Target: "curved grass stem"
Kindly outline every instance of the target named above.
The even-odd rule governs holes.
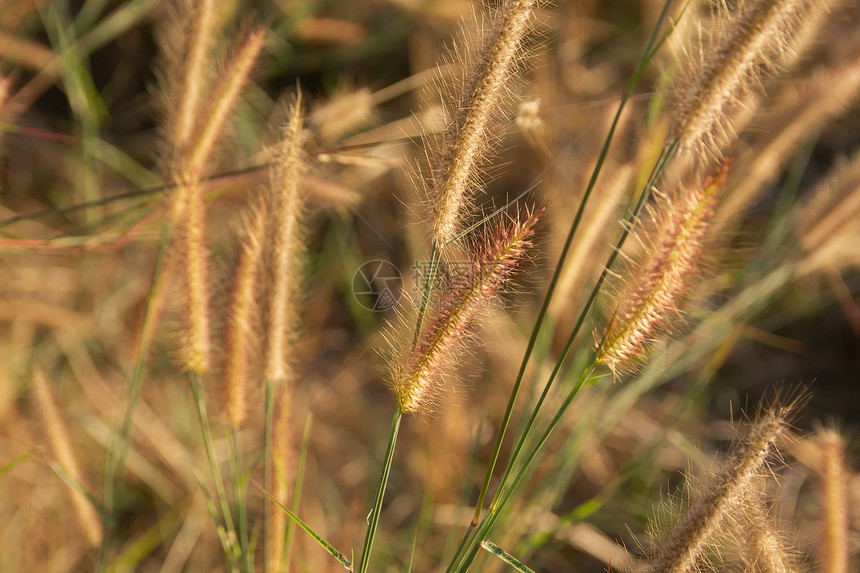
[[[493,454],[480,492],[471,526],[473,528],[477,525],[501,449],[502,445],[522,383],[526,369],[530,360],[574,237],[579,229],[587,204],[596,185],[597,180],[607,157],[615,132],[627,103],[633,94],[634,88],[644,70],[666,38],[671,30],[667,30],[662,38],[658,38],[658,33],[667,15],[672,0],[667,0],[655,26],[648,44],[636,70],[628,81],[619,106],[576,214],[565,240],[546,294],[531,333],[505,412],[495,445]],[[655,173],[647,186],[645,195],[656,177]],[[544,393],[536,409],[543,403]],[[574,330],[578,333],[579,324]],[[590,300],[585,311],[590,307]],[[640,197],[640,207],[643,202]]]
[[[654,184],[677,149],[677,142],[673,142],[666,146],[658,159],[646,185],[627,219],[627,223],[600,276],[594,286],[564,346],[517,443],[491,503],[489,512],[480,529],[470,542],[462,543],[460,547],[470,547],[465,557],[457,553],[451,563],[464,563],[453,569],[449,566],[449,571],[465,571],[490,530],[485,523],[494,523],[499,512],[508,499],[537,454],[539,449],[557,424],[558,419],[585,381],[582,376],[579,381],[561,409],[557,411],[548,429],[537,446],[528,457],[510,490],[503,495],[505,488],[525,446],[537,419],[539,413],[555,380],[560,372],[574,341],[578,335],[594,302],[631,231],[632,226],[647,201]],[[593,359],[585,371],[589,376],[594,366]],[[466,537],[471,534],[475,526],[466,531]]]

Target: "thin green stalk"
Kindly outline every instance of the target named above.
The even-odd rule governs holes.
[[[358,573],[365,573],[367,570],[379,520],[384,495],[388,480],[397,438],[402,417],[402,413],[398,405],[393,416],[390,434],[383,464],[383,466],[376,498],[372,512],[370,516],[358,571]]]
[[[667,0],[659,17],[639,64],[627,83],[619,106],[576,214],[565,240],[546,294],[534,325],[505,411],[492,456],[478,499],[471,527],[475,527],[478,522],[505,436],[530,358],[533,351],[574,237],[581,223],[585,210],[605,161],[622,113],[633,92],[635,86],[639,78],[668,34],[658,41],[657,34],[673,0]]]
[[[579,333],[592,306],[612,266],[617,258],[631,231],[632,225],[650,196],[650,190],[676,149],[678,142],[673,142],[663,150],[642,193],[628,218],[628,223],[608,259],[603,271],[591,292],[567,340],[520,437],[490,505],[489,513],[483,523],[494,523],[502,507],[507,501],[534,459],[541,447],[557,424],[561,416],[594,368],[593,357],[591,365],[585,370],[585,376],[581,377],[561,409],[557,411],[549,427],[536,447],[528,457],[510,489],[503,495],[505,487],[525,445],[548,394],[563,365],[576,337]],[[464,558],[456,553],[451,563],[465,563],[454,570],[465,571],[477,553],[480,541],[485,540],[490,528],[483,524],[470,543],[462,544],[471,548]],[[471,527],[466,536],[472,531]]]
[[[495,505],[523,446],[549,393],[550,389],[558,375],[575,339],[579,334],[588,314],[596,299],[610,270],[621,251],[641,210],[647,201],[654,183],[664,168],[676,148],[676,143],[663,150],[647,183],[636,204],[628,217],[623,232],[607,260],[602,272],[594,286],[562,350],[525,427],[497,490],[496,495],[490,507],[491,512],[495,509]]]
[[[413,350],[418,341],[423,326],[423,322],[432,289],[433,284],[435,280],[437,269],[437,264],[441,255],[441,250],[437,245],[436,239],[434,239],[431,246],[430,267],[428,271],[428,275],[422,293],[422,299],[417,318],[415,330],[412,344]]]
[[[455,553],[446,569],[446,573],[453,571],[454,566],[458,564],[463,551],[467,546],[471,544],[472,538],[473,535],[477,534],[476,526],[470,526],[462,538],[457,548]]]
[[[294,486],[292,497],[291,509],[293,513],[298,514],[300,507],[302,495],[304,474],[306,465],[307,455],[309,448],[313,418],[312,414],[308,414],[306,420],[296,470]],[[295,534],[295,522],[290,520],[285,531],[284,546],[284,550],[282,554],[281,570],[288,573],[291,553]]]
[[[585,371],[571,390],[537,443],[529,454],[507,491],[498,501],[496,507],[492,507],[480,525],[475,536],[469,544],[470,548],[455,570],[464,572],[468,570],[481,548],[481,543],[485,541],[497,519],[501,514],[503,509],[516,491],[537,456],[555,429],[559,424],[564,414],[584,384],[591,378],[594,368],[592,367]]]
[[[208,423],[208,419],[201,381],[201,374],[194,372],[189,372],[188,377],[200,424],[211,473],[215,483],[216,493],[219,499],[224,525],[228,533],[236,534],[236,530],[217,460],[217,455],[215,451],[214,442]]]
[[[228,441],[231,445],[230,460],[231,479],[233,488],[233,503],[237,512],[238,526],[238,538],[242,555],[242,562],[245,570],[251,572],[253,567],[249,542],[246,496],[247,488],[242,474],[244,465],[243,460],[241,438],[241,429],[229,430]]]
[[[150,347],[150,340],[142,335],[147,332],[153,319],[153,304],[161,289],[160,280],[171,230],[171,223],[167,220],[162,227],[152,278],[152,288],[147,296],[145,312],[140,330],[142,334],[134,367],[125,387],[123,415],[119,432],[114,434],[107,452],[105,464],[104,493],[104,509],[108,518],[105,522],[106,529],[95,570],[104,571],[108,550],[113,540],[115,529],[114,517],[117,475],[122,475],[128,450],[130,446],[132,423],[135,409],[141,393],[147,358]]]
[[[264,457],[263,455],[264,472],[264,491],[268,492],[272,492],[272,471],[271,467],[272,463],[272,443],[274,408],[274,380],[268,379],[266,383],[265,410]],[[263,529],[264,533],[263,538],[264,556],[269,554],[269,549],[267,544],[272,543],[268,536],[270,529],[270,517],[268,508],[264,507],[263,516]],[[264,557],[264,572],[270,570],[268,557]]]
[[[149,351],[150,340],[146,337],[142,337],[139,346],[135,365],[130,378],[126,384],[125,407],[123,415],[121,428],[108,451],[105,481],[105,507],[111,513],[114,505],[114,498],[115,476],[122,471],[129,446],[133,416],[140,394],[146,366],[146,361]],[[152,281],[153,286],[146,299],[146,308],[141,328],[142,333],[147,331],[153,318],[153,302],[159,294],[159,290],[162,285],[159,283],[171,230],[171,225],[169,221],[163,225],[156,255]]]

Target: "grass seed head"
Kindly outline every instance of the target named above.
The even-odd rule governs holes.
[[[460,221],[466,212],[475,186],[478,173],[489,152],[491,123],[498,114],[506,95],[506,85],[522,57],[521,43],[529,28],[538,0],[507,0],[498,8],[489,27],[484,34],[479,52],[471,66],[465,66],[466,74],[457,90],[445,90],[453,94],[447,103],[449,123],[441,142],[437,157],[431,162],[429,186],[434,207],[434,237],[441,246],[447,243],[456,235]]]
[[[760,496],[759,477],[766,473],[769,461],[777,452],[776,445],[788,426],[790,417],[801,402],[802,397],[784,407],[776,405],[764,413],[753,425],[746,440],[739,445],[729,460],[721,466],[704,490],[697,494],[693,493],[691,503],[669,535],[660,543],[649,564],[649,571],[655,573],[683,573],[695,570],[708,543],[724,533],[737,517],[739,511],[743,511],[745,501]]]
[[[838,432],[832,429],[819,432],[820,460],[819,490],[821,509],[820,529],[821,533],[821,543],[819,547],[819,559],[822,565],[822,571],[829,573],[847,573],[849,569],[849,547],[848,476],[845,465],[845,448],[843,439]]]
[[[706,157],[723,157],[726,144],[735,136],[730,116],[732,108],[749,94],[760,89],[760,74],[766,70],[775,72],[783,62],[786,54],[794,48],[798,29],[821,21],[820,15],[828,10],[824,0],[739,0],[730,10],[727,4],[721,3],[712,29],[699,31],[698,37],[683,49],[682,77],[676,86],[673,101],[668,107],[672,125],[671,137],[679,142],[681,149]]]
[[[645,357],[647,349],[658,334],[668,328],[673,318],[679,314],[679,303],[689,289],[694,278],[700,273],[702,253],[716,206],[732,162],[726,161],[699,186],[672,202],[664,199],[654,217],[652,233],[646,240],[647,255],[626,270],[617,304],[602,338],[598,338],[598,363],[606,364],[616,373],[632,369]]]
[[[249,381],[248,362],[254,343],[252,330],[254,314],[257,307],[259,266],[263,250],[265,227],[267,216],[266,208],[262,205],[254,209],[252,220],[247,229],[235,275],[228,315],[228,321],[225,335],[224,368],[223,372],[224,384],[224,405],[230,427],[239,428],[247,417],[248,406],[247,402]]]
[[[284,130],[282,140],[277,150],[270,190],[272,207],[267,234],[271,241],[269,256],[268,296],[265,377],[277,383],[286,380],[290,373],[290,347],[298,319],[298,278],[301,247],[301,218],[304,202],[301,190],[302,175],[305,170],[305,160],[302,154],[304,116],[300,98],[293,107],[290,121]]]
[[[199,0],[193,7],[190,19],[191,33],[188,38],[184,63],[179,81],[178,105],[176,109],[171,137],[176,149],[183,150],[190,142],[195,121],[201,111],[204,94],[208,88],[208,82],[211,71],[212,52],[217,25],[216,0]]]
[[[532,245],[531,240],[535,226],[543,208],[511,224],[498,226],[486,233],[473,258],[472,271],[453,284],[448,293],[443,293],[438,304],[417,341],[403,360],[393,366],[391,386],[396,395],[400,409],[405,412],[425,412],[429,410],[439,392],[441,381],[455,359],[455,351],[467,336],[470,324],[483,303],[500,293],[504,283]]]
[[[180,352],[183,365],[190,372],[203,373],[209,371],[211,354],[211,341],[209,304],[210,300],[208,281],[209,277],[208,252],[205,242],[205,222],[206,208],[199,180],[193,180],[186,183],[188,200],[184,224],[181,228],[180,251],[181,255],[180,262],[183,280],[182,289],[184,298],[182,311],[183,327],[182,341]]]
[[[78,520],[89,544],[97,548],[103,540],[103,527],[100,516],[88,498],[78,487],[83,488],[85,484],[78,460],[66,425],[53,397],[45,374],[40,370],[36,370],[32,378],[34,394],[51,449],[61,469],[77,487],[69,486],[69,494]]]

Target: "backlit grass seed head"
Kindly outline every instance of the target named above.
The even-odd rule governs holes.
[[[791,546],[783,533],[777,529],[773,519],[769,514],[768,508],[758,492],[751,492],[743,502],[743,506],[738,512],[733,512],[738,519],[744,519],[743,523],[729,525],[733,532],[737,532],[735,541],[740,547],[748,571],[758,571],[762,573],[791,573],[798,570],[795,561],[795,557],[790,550]]]
[[[368,124],[373,118],[374,103],[371,91],[367,87],[352,91],[345,91],[335,95],[329,100],[315,109],[310,115],[310,121],[319,137],[320,141],[327,143],[333,142]]]
[[[285,380],[290,373],[289,348],[298,319],[297,299],[298,265],[300,247],[301,215],[304,203],[300,186],[305,167],[305,161],[302,155],[304,117],[300,98],[293,107],[290,121],[284,130],[283,139],[277,150],[270,189],[272,206],[267,236],[272,238],[269,255],[270,260],[265,375],[267,379],[278,382]]]
[[[693,279],[701,270],[701,256],[715,208],[732,162],[726,161],[698,187],[674,201],[664,200],[653,220],[652,236],[646,238],[646,248],[651,251],[637,263],[629,266],[624,272],[623,285],[615,308],[598,349],[597,362],[608,365],[615,373],[632,369],[634,365],[645,357],[647,348],[657,335],[666,329],[671,321],[679,312],[679,303],[688,290]]]
[[[44,373],[40,370],[35,370],[32,380],[34,393],[51,449],[60,467],[72,482],[84,488],[83,475],[72,445],[67,428],[53,397]],[[94,547],[98,547],[101,543],[103,538],[103,527],[101,519],[93,505],[83,492],[70,486],[68,491],[78,520],[89,544]]]
[[[730,11],[723,3],[714,22],[714,29],[701,32],[699,40],[684,49],[681,66],[683,75],[675,89],[674,100],[668,107],[672,125],[671,134],[680,144],[681,148],[715,156],[723,155],[722,147],[733,134],[729,111],[745,93],[758,89],[762,70],[774,71],[780,66],[785,54],[793,49],[798,27],[820,21],[820,13],[828,11],[825,0],[739,0]]]
[[[475,184],[477,173],[489,150],[489,132],[493,118],[497,115],[506,91],[506,84],[522,55],[520,45],[530,26],[537,0],[508,0],[500,6],[484,36],[481,47],[473,66],[468,67],[461,88],[448,103],[449,121],[438,156],[431,167],[429,187],[434,205],[434,234],[438,244],[445,244],[454,237]]]
[[[265,41],[265,30],[260,29],[251,33],[229,62],[212,94],[211,103],[206,113],[201,116],[195,124],[194,132],[195,136],[189,152],[183,159],[183,169],[194,174],[201,172],[212,153],[215,144],[224,131],[225,125],[248,79]]]
[[[802,250],[803,255],[797,266],[797,274],[802,275],[830,268],[837,268],[853,265],[860,265],[860,227],[856,224],[860,213],[860,152],[856,152],[852,157],[831,169],[831,173],[812,191],[810,199],[800,210],[797,216],[797,229],[795,234]]]
[[[247,401],[249,381],[248,362],[255,341],[252,331],[258,293],[258,276],[263,246],[267,214],[264,206],[256,208],[246,234],[235,276],[228,316],[228,322],[225,335],[224,380],[224,401],[227,418],[231,427],[240,428],[247,416]]]
[[[182,310],[183,326],[183,338],[180,351],[183,366],[190,372],[203,373],[209,370],[211,353],[208,275],[208,250],[205,244],[205,216],[206,208],[199,181],[193,180],[186,184],[188,201],[180,245],[181,251],[182,292],[184,297]]]
[[[191,137],[195,119],[199,114],[211,67],[211,55],[216,28],[216,0],[200,0],[194,4],[190,19],[191,31],[187,44],[185,59],[181,74],[177,108],[173,120],[172,141],[177,148],[182,149],[187,145]]]
[[[734,172],[744,174],[731,183],[732,191],[721,208],[716,226],[723,227],[738,219],[738,215],[760,195],[776,177],[806,139],[824,125],[848,110],[860,94],[860,56],[856,56],[847,62],[821,71],[804,80],[783,84],[779,92],[773,97],[764,121],[756,126],[773,126],[761,130],[751,144],[755,153],[745,154],[745,159],[737,165]]]
[[[754,424],[746,441],[717,473],[706,490],[695,496],[690,506],[668,537],[661,543],[650,561],[648,571],[655,573],[682,573],[696,570],[696,564],[709,541],[718,535],[737,511],[742,510],[745,500],[751,496],[758,495],[756,482],[766,469],[768,461],[775,453],[775,444],[783,434],[788,424],[788,416],[794,411],[797,401],[786,407],[776,407],[767,412]]]
[[[397,397],[399,407],[404,412],[425,412],[432,406],[446,372],[455,360],[454,352],[467,335],[469,326],[481,305],[499,293],[506,280],[530,247],[535,225],[543,210],[543,208],[515,223],[499,226],[486,234],[473,259],[473,271],[468,277],[454,283],[448,293],[444,293],[416,343],[401,362],[393,365],[391,386]]]

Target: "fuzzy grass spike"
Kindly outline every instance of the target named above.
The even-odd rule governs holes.
[[[453,361],[452,353],[466,334],[470,323],[483,303],[499,293],[505,280],[530,248],[535,225],[543,210],[542,209],[509,226],[501,226],[487,234],[475,257],[473,267],[476,271],[455,284],[450,293],[444,296],[417,344],[413,345],[402,364],[397,366],[393,378],[392,387],[397,397],[400,410],[404,412],[419,412],[428,410],[438,392],[439,383],[447,366]]]

